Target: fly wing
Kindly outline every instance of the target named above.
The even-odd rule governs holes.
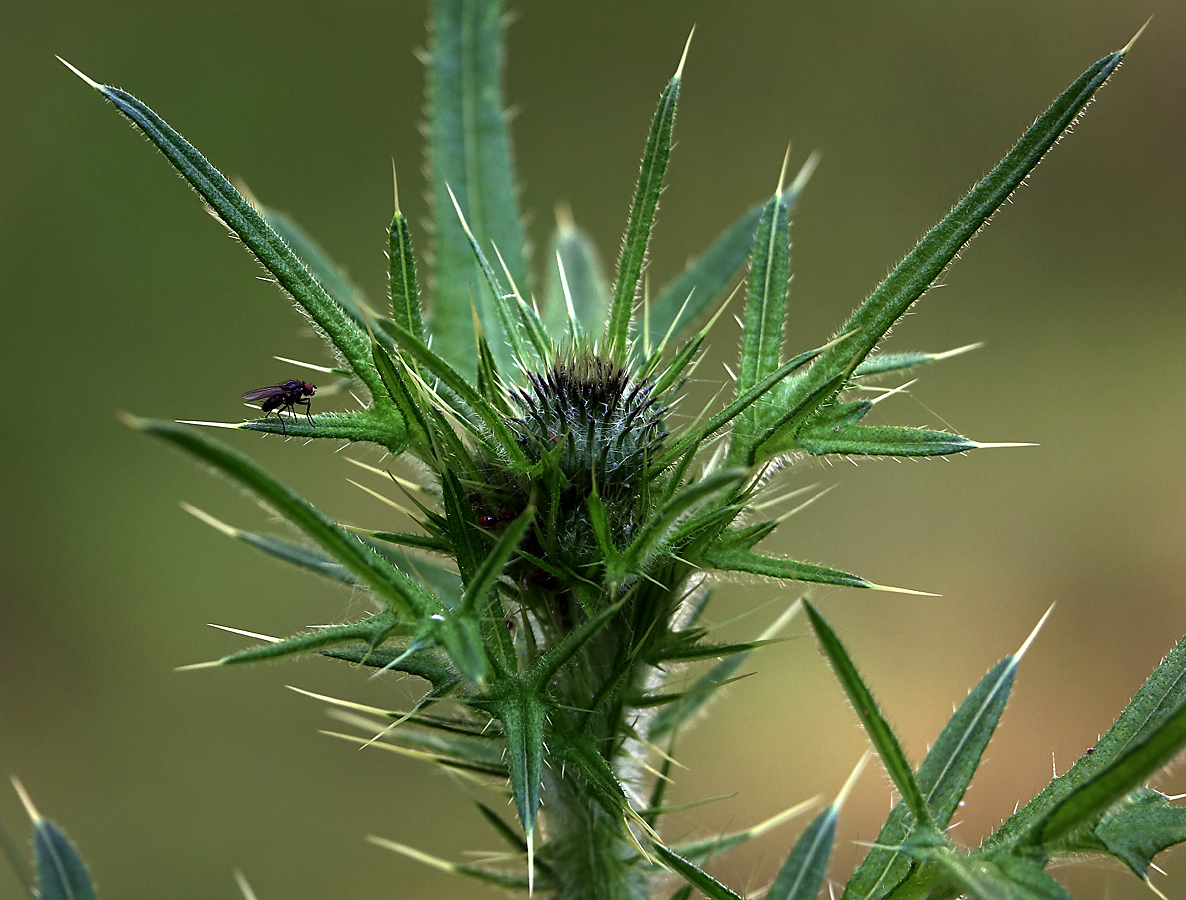
[[[264,400],[284,395],[287,391],[284,385],[273,385],[250,390],[241,395],[242,399],[246,401],[253,402]]]

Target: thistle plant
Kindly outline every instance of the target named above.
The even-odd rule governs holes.
[[[297,415],[291,408],[236,424],[128,419],[129,424],[181,448],[254,494],[304,535],[300,541],[240,530],[193,508],[204,521],[265,553],[366,593],[374,607],[363,619],[267,640],[204,666],[225,666],[311,653],[349,662],[361,670],[416,676],[429,686],[411,710],[379,709],[328,697],[359,743],[379,742],[443,767],[493,791],[477,808],[509,846],[505,858],[487,865],[453,863],[382,836],[375,843],[493,885],[562,898],[739,897],[703,869],[711,859],[765,830],[769,823],[706,840],[672,845],[664,836],[664,800],[675,740],[754,651],[780,637],[792,616],[804,611],[901,799],[845,889],[844,898],[1068,897],[1044,866],[1070,854],[1111,854],[1144,879],[1154,854],[1186,838],[1186,814],[1143,783],[1186,746],[1186,644],[1176,647],[1097,746],[974,849],[957,847],[945,832],[1002,713],[1024,648],[1000,660],[962,702],[917,769],[911,765],[839,638],[809,601],[797,602],[754,640],[721,644],[703,623],[712,588],[740,575],[870,590],[899,590],[838,569],[770,555],[759,546],[796,507],[795,462],[821,456],[937,457],[992,446],[951,432],[862,422],[872,406],[896,393],[883,380],[960,352],[877,353],[880,342],[1072,125],[1129,51],[1131,44],[1091,65],[1044,110],[1008,153],[917,245],[826,342],[787,352],[789,217],[814,161],[787,182],[785,161],[774,193],[730,226],[674,281],[651,296],[644,277],[688,50],[660,95],[613,278],[605,278],[590,240],[567,219],[558,227],[543,278],[533,281],[518,204],[501,88],[501,7],[495,0],[437,0],[433,7],[428,65],[428,154],[433,222],[431,256],[416,256],[425,232],[396,208],[389,232],[390,303],[367,301],[299,226],[235,187],[158,114],[131,94],[81,75],[150,139],[298,306],[333,352],[332,364],[305,366],[350,386],[358,408]],[[240,453],[205,436],[194,424],[286,437],[295,449],[311,438],[378,446],[391,457],[371,472],[398,517],[388,529],[336,523]],[[805,828],[764,896],[784,900],[816,897],[827,869],[843,793]],[[743,331],[734,377],[704,409],[689,409],[683,393],[726,309],[739,316]],[[517,823],[497,812],[499,793],[511,799]],[[742,286],[725,295],[748,263]]]

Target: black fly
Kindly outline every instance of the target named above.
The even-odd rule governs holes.
[[[286,434],[286,427],[284,423],[283,412],[287,410],[297,415],[295,407],[304,405],[305,413],[311,424],[310,402],[309,398],[315,394],[317,388],[310,383],[297,380],[290,380],[280,384],[250,390],[242,395],[242,399],[250,402],[263,401],[260,407],[265,414],[275,411],[281,422],[283,434]]]

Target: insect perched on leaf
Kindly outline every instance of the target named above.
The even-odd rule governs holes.
[[[281,422],[283,434],[287,434],[284,422],[283,411],[290,411],[296,416],[295,407],[304,405],[305,413],[311,424],[310,397],[316,393],[316,387],[310,383],[297,380],[290,380],[283,383],[254,389],[242,394],[242,399],[249,402],[262,401],[261,408],[264,413],[275,411]]]

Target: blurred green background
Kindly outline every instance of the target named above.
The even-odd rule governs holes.
[[[536,248],[546,246],[554,202],[565,199],[611,259],[616,253],[651,112],[692,24],[697,24],[649,278],[663,285],[731,219],[773,189],[788,140],[794,168],[818,148],[823,161],[793,217],[793,349],[817,345],[1069,81],[1157,14],[1130,58],[1081,123],[891,339],[890,348],[939,350],[981,340],[985,348],[928,370],[908,394],[878,408],[884,422],[952,428],[982,441],[1035,441],[1041,446],[923,462],[806,463],[794,481],[839,488],[787,524],[771,544],[777,551],[942,595],[941,599],[815,589],[916,760],[981,673],[1021,642],[1051,602],[1057,609],[1032,650],[954,835],[972,844],[1091,744],[1186,627],[1186,423],[1173,397],[1182,381],[1186,289],[1186,8],[1179,2],[679,2],[570,4],[516,0],[507,79],[524,199]],[[0,773],[14,773],[82,848],[105,898],[238,897],[231,873],[241,867],[261,898],[478,897],[487,893],[363,842],[372,833],[460,860],[462,850],[499,847],[461,791],[428,768],[318,735],[333,723],[285,684],[389,706],[408,702],[413,685],[368,681],[347,666],[314,660],[262,668],[176,674],[172,667],[224,655],[245,641],[205,627],[210,621],[278,635],[361,612],[365,601],[235,546],[177,508],[183,499],[241,526],[269,527],[269,515],[178,455],[118,425],[115,409],[162,417],[236,420],[242,390],[294,376],[273,354],[325,361],[320,344],[149,145],[53,58],[54,53],[149,102],[216,164],[305,225],[375,299],[383,298],[392,157],[421,249],[426,247],[420,136],[424,3],[51,2],[0,6],[0,253],[5,452],[0,502]],[[856,721],[809,639],[765,650],[708,721],[686,738],[674,802],[731,794],[670,821],[672,837],[744,826],[816,793],[834,794],[866,745]],[[378,452],[227,435],[340,519],[382,528],[389,510],[349,485],[348,455],[377,464]],[[889,809],[888,781],[871,766],[847,809],[832,874],[843,879]],[[752,610],[728,635],[760,628],[799,593],[794,587],[744,583],[719,591],[718,621]],[[800,826],[789,825],[712,867],[736,888],[766,884]],[[1078,897],[1139,897],[1145,889],[1117,865],[1059,871]],[[1186,858],[1169,853],[1157,882],[1171,897],[1186,890]],[[13,792],[0,785],[0,820],[26,834]],[[731,324],[715,337],[720,361],[737,352]],[[17,881],[0,865],[0,897],[17,897]],[[724,372],[716,361],[700,368],[705,393]],[[1169,794],[1186,790],[1181,774],[1158,782]]]

